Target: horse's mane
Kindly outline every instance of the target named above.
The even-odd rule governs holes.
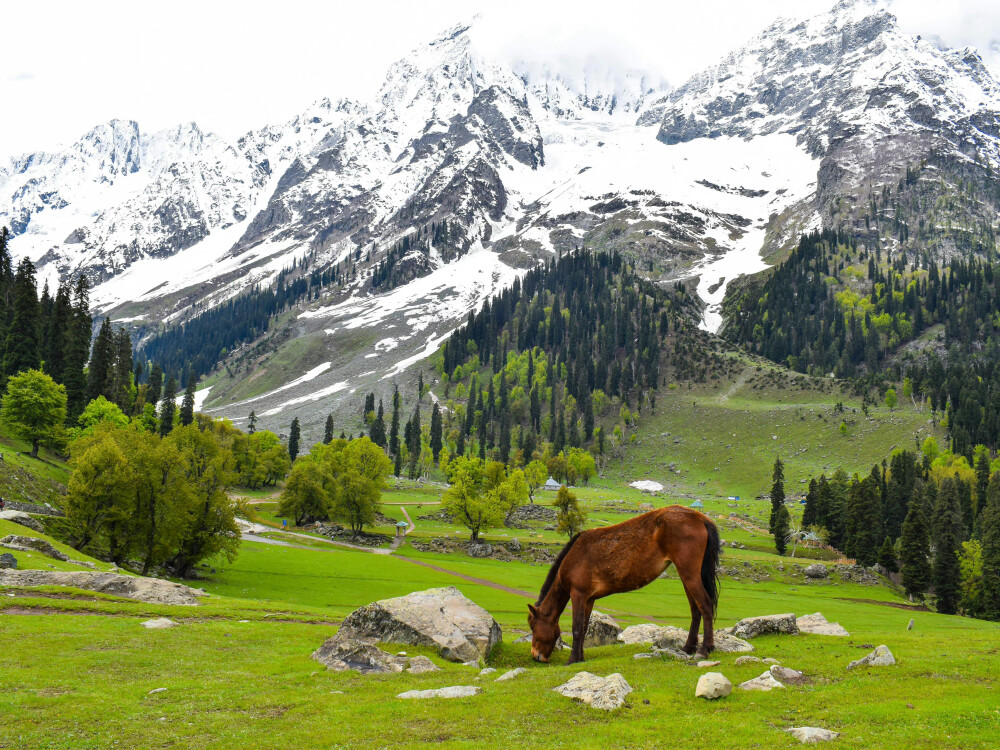
[[[580,536],[580,532],[571,537],[569,541],[560,552],[549,570],[540,592],[538,599],[535,606],[539,606],[549,592],[553,584],[559,569],[564,559],[571,548]]]

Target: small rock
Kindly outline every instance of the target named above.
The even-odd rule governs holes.
[[[507,544],[507,549],[511,552],[519,552],[522,550],[522,546],[518,538],[512,538]]]
[[[701,675],[697,683],[695,696],[712,700],[730,695],[732,688],[731,682],[720,673],[716,672],[711,672]]]
[[[796,727],[784,730],[804,744],[815,743],[836,739],[840,733],[821,728],[811,727]]]
[[[769,691],[776,688],[784,688],[783,684],[774,678],[770,671],[767,671],[758,677],[741,683],[739,687],[744,690],[750,690]]]
[[[152,695],[162,693],[167,691],[167,688],[158,688],[150,691],[149,691],[148,695]]]
[[[894,665],[896,661],[887,646],[883,645],[879,645],[874,651],[861,659],[851,662],[846,669],[852,669],[856,667],[871,666],[883,666]]]
[[[420,674],[437,671],[441,671],[439,667],[434,664],[427,656],[419,655],[409,659],[410,665],[405,671],[412,674]]]
[[[154,630],[167,629],[177,626],[178,623],[167,618],[155,618],[150,620],[142,622],[141,625],[145,628]]]
[[[2,553],[0,556],[0,569],[17,569],[17,561],[14,555],[10,553]]]
[[[913,629],[915,623],[914,619],[910,619],[906,629],[909,631]]]
[[[401,657],[405,657],[407,656],[407,652],[403,651],[401,651],[396,653],[396,656]]]
[[[827,567],[824,565],[818,563],[807,566],[804,570],[805,576],[812,579],[824,579],[828,577],[829,573]]]
[[[619,642],[627,645],[632,645],[644,643],[653,643],[664,628],[655,624],[643,623],[644,624],[634,625],[627,627],[618,634],[617,639]]]
[[[481,688],[477,686],[451,686],[437,689],[407,691],[396,695],[401,699],[419,699],[442,698],[459,698],[475,696],[481,692]]]
[[[697,668],[707,668],[717,666],[722,663],[719,661],[710,661],[705,660],[697,662]]]
[[[735,661],[735,666],[741,666],[750,663],[758,663],[762,662],[762,659],[755,656],[745,655],[738,657]]]
[[[615,710],[624,704],[626,696],[634,690],[620,673],[613,673],[603,678],[585,671],[578,673],[567,682],[552,689],[562,695],[579,700],[597,709],[606,710]]]
[[[525,673],[527,670],[523,668],[515,668],[517,669],[510,670],[495,679],[495,682],[501,682],[513,680],[521,674]]]
[[[776,665],[780,664],[780,662],[772,657],[768,657],[768,658],[761,659],[763,663],[771,665]]]
[[[487,676],[496,672],[497,670],[491,667],[486,667],[481,670],[479,674],[480,678],[481,677]]]
[[[772,665],[769,671],[774,678],[783,684],[789,685],[798,685],[805,684],[808,680],[802,672],[789,668],[778,665]]]

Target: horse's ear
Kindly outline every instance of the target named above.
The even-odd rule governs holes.
[[[537,616],[538,612],[536,607],[533,605],[529,603],[527,607],[531,616]]]

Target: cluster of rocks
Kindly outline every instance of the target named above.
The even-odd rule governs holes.
[[[735,564],[730,566],[719,565],[718,572],[722,575],[735,580],[743,580],[755,582],[762,582],[770,580],[771,576],[769,570],[764,566],[755,564],[749,561],[743,561],[739,564]]]
[[[0,539],[0,546],[16,551],[30,552],[35,551],[57,560],[64,561],[69,561],[69,556],[56,548],[52,544],[46,540],[32,537],[17,535],[8,535]]]
[[[508,515],[504,524],[509,528],[526,530],[531,528],[527,522],[551,524],[557,520],[557,512],[554,508],[534,503],[530,503],[519,506]]]
[[[435,537],[424,541],[414,538],[409,539],[410,544],[419,551],[440,553],[463,552],[473,557],[485,557],[504,562],[516,561],[534,565],[551,565],[556,555],[551,546],[539,543],[525,543],[516,538],[504,543],[482,543],[474,544],[464,539]]]
[[[372,547],[378,547],[391,542],[391,537],[383,534],[365,532],[363,531],[356,534],[351,530],[337,524],[317,522],[308,527],[313,531],[332,540],[344,542],[359,546]]]

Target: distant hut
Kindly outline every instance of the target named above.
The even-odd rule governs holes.
[[[704,508],[704,505],[702,501],[703,500],[697,499],[690,505],[691,508],[702,509]]]
[[[541,489],[548,490],[557,491],[561,488],[561,484],[557,482],[550,476]]]

